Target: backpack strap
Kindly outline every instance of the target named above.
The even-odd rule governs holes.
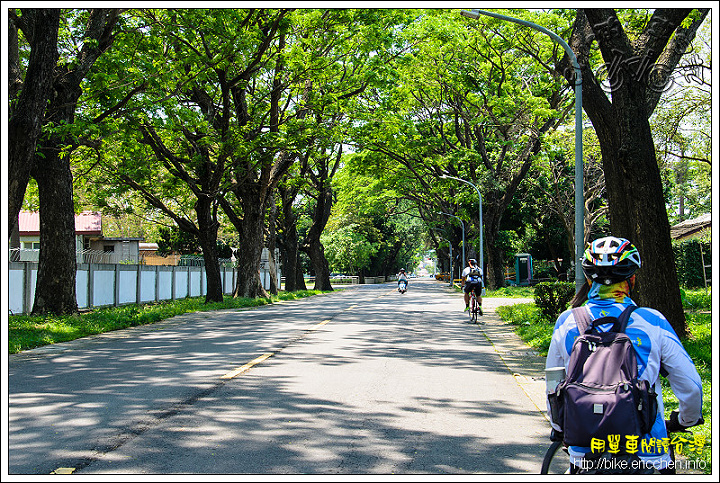
[[[572,309],[573,315],[578,327],[580,335],[584,334],[592,325],[592,321],[588,309],[584,306],[576,307]]]
[[[594,328],[594,322],[590,315],[589,310],[584,306],[571,309],[575,320],[578,326],[579,332],[582,336],[588,329]],[[629,320],[632,313],[638,306],[633,305],[629,305],[618,317],[611,330],[618,333],[625,332]]]
[[[618,322],[613,326],[613,331],[618,332],[625,332],[628,323],[630,319],[632,312],[638,307],[635,305],[630,305],[625,308],[618,318]]]

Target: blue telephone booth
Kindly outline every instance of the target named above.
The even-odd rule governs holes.
[[[533,278],[532,257],[529,253],[519,253],[515,255],[515,281],[517,286],[525,286],[530,284],[529,281]]]

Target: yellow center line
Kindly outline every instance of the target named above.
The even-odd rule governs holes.
[[[222,376],[221,375],[221,379],[231,379],[238,376],[242,374],[254,366],[267,359],[275,354],[274,352],[270,352],[262,355],[228,373]]]
[[[331,321],[331,319],[327,319],[311,327],[309,330],[313,331],[323,326]]]
[[[254,366],[275,355],[278,351],[274,352],[267,352],[247,363],[229,372],[220,378],[228,380],[232,379],[246,372]],[[310,332],[318,329],[331,321],[333,319],[327,319],[310,327],[307,331]],[[360,304],[355,304],[343,310],[344,311],[352,309],[358,306]]]
[[[221,379],[232,379],[246,372],[254,366],[262,362],[271,357],[280,351],[270,352],[265,353],[249,362],[229,372],[221,377]],[[313,331],[323,326],[331,321],[331,319],[327,319],[311,327],[307,331]]]
[[[51,472],[50,474],[64,475],[73,474],[75,470],[75,468],[61,467]]]

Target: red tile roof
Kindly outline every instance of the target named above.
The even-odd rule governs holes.
[[[100,213],[87,211],[79,214],[75,215],[75,230],[77,235],[97,235],[102,236],[102,218]],[[22,236],[35,236],[39,235],[39,212],[33,212],[21,211],[19,215],[19,234]]]

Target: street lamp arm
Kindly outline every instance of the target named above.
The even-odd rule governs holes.
[[[556,42],[561,45],[569,57],[575,71],[575,82],[574,86],[575,96],[575,250],[575,274],[576,288],[578,291],[585,281],[580,267],[580,263],[584,249],[584,178],[582,153],[583,149],[582,138],[582,80],[581,69],[575,54],[567,43],[555,33],[544,27],[528,21],[496,13],[478,9],[474,9],[470,11],[461,10],[461,15],[477,20],[481,14],[533,28],[549,36]]]
[[[483,229],[482,206],[482,196],[480,191],[476,185],[471,182],[464,179],[443,174],[439,177],[444,179],[448,178],[463,182],[473,187],[477,193],[479,201],[478,204],[478,225],[479,230],[478,249],[478,256],[480,260],[480,266],[484,271],[483,239]],[[467,262],[463,259],[463,263]]]
[[[471,186],[475,189],[479,196],[480,196],[480,192],[476,185],[469,181],[465,180],[464,179],[443,174],[439,177],[444,178],[454,179],[465,183]]]
[[[436,212],[436,213],[449,216],[457,219],[460,221],[462,229],[462,254],[463,264],[466,262],[465,257],[465,232],[464,223],[462,219],[455,215],[449,214],[451,213],[440,212]]]
[[[474,9],[470,11],[461,11],[461,15],[471,18],[477,19],[480,14],[508,21],[527,26],[546,34],[562,46],[570,58],[572,65],[576,71],[577,79],[577,84],[582,84],[581,77],[580,67],[575,54],[569,46],[563,39],[553,32],[546,28],[537,24],[520,19],[492,12],[479,9]]]

